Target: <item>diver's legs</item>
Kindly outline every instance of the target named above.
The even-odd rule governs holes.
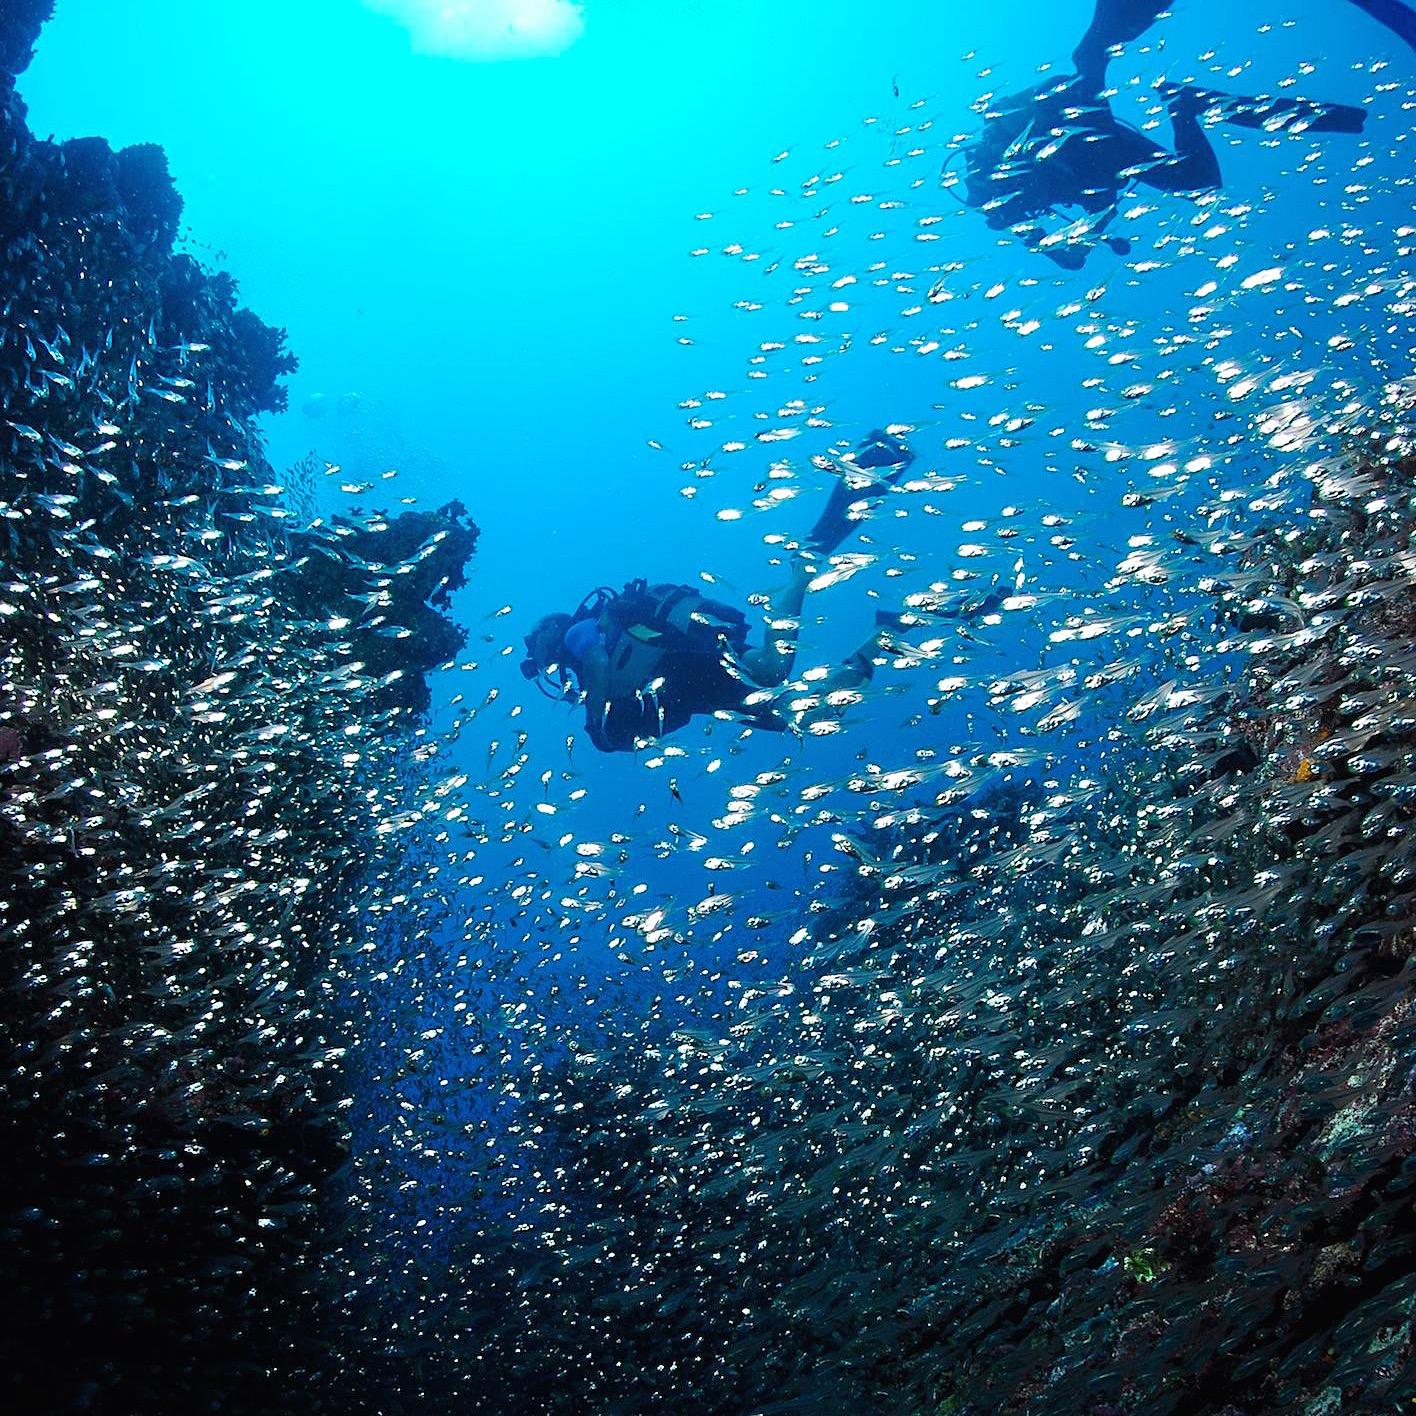
[[[861,645],[837,667],[826,680],[823,689],[824,695],[862,689],[873,680],[875,669],[875,660],[885,648],[886,630],[882,628]]]
[[[891,632],[900,629],[900,616],[877,615],[877,630],[829,674],[819,687],[794,705],[794,718],[800,731],[818,734],[834,731],[846,709],[859,700],[861,693],[874,677],[875,661],[887,647]],[[790,636],[743,656],[743,665],[754,684],[768,689],[784,682],[792,670],[796,653],[796,629],[811,571],[810,563],[799,556],[794,563],[794,580],[772,601],[773,619],[792,621]]]
[[[852,505],[864,500],[865,494],[860,490],[853,488],[843,478],[836,480],[825,507],[807,536],[806,545],[818,555],[830,555],[847,537],[853,527],[848,513]]]
[[[1208,96],[1201,91],[1184,85],[1165,85],[1161,91],[1167,101],[1175,137],[1175,154],[1135,165],[1136,180],[1157,190],[1169,193],[1182,193],[1212,190],[1220,186],[1222,179],[1218,159],[1200,121],[1208,105]]]
[[[1239,96],[1189,85],[1163,83],[1159,90],[1168,104],[1175,134],[1176,153],[1173,159],[1139,167],[1136,179],[1167,193],[1217,189],[1222,180],[1217,158],[1204,130],[1204,117],[1250,130],[1272,132],[1360,134],[1365,128],[1366,111],[1349,105],[1298,99]]]
[[[847,538],[856,525],[849,514],[851,507],[859,503],[873,501],[887,493],[889,484],[896,483],[913,461],[914,454],[902,440],[886,432],[874,429],[858,447],[847,465],[877,474],[881,480],[874,486],[852,486],[846,478],[838,479],[823,511],[808,535],[805,544],[809,551],[819,556],[829,555]]]
[[[913,453],[903,441],[889,433],[874,429],[857,447],[849,463],[857,472],[864,470],[876,474],[881,480],[873,486],[853,487],[843,478],[837,481],[823,513],[807,538],[803,549],[792,557],[791,580],[770,600],[768,630],[763,646],[743,652],[739,662],[746,677],[759,688],[773,688],[787,681],[795,665],[802,610],[810,583],[818,569],[818,558],[833,551],[855,526],[849,515],[852,506],[881,497],[913,462]]]
[[[1222,176],[1218,158],[1200,122],[1203,105],[1188,92],[1173,97],[1169,105],[1175,142],[1175,162],[1169,171],[1176,185],[1168,189],[1173,191],[1206,190],[1220,187]]]
[[[1112,47],[1138,38],[1169,9],[1171,0],[1097,0],[1094,16],[1088,29],[1073,54],[1073,60],[1080,82],[1097,91],[1103,87]]]
[[[814,568],[808,557],[793,556],[791,581],[772,597],[769,606],[768,633],[762,646],[745,652],[741,657],[741,666],[754,685],[763,688],[775,687],[786,681],[794,668],[802,609]]]
[[[1351,0],[1357,7],[1388,28],[1416,49],[1416,11],[1400,0]]]
[[[844,661],[838,665],[811,695],[797,700],[793,705],[793,717],[798,732],[810,735],[826,735],[839,731],[842,717],[848,708],[860,700],[864,689],[873,680],[875,666],[874,661],[884,647],[886,630],[883,626]]]

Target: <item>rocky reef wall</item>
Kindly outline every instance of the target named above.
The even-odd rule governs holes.
[[[158,147],[113,150],[99,138],[55,144],[34,139],[14,87],[53,5],[22,0],[0,11],[0,938],[0,1399],[9,1411],[199,1412],[315,1409],[329,1373],[320,1272],[338,1242],[329,1188],[349,1159],[337,979],[374,930],[370,908],[401,870],[395,812],[411,789],[409,747],[428,699],[425,673],[457,654],[464,636],[442,613],[477,539],[463,508],[296,528],[255,421],[285,405],[281,379],[295,368],[283,335],[240,306],[234,281],[173,250],[182,206]]]

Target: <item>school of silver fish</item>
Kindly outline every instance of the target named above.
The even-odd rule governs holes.
[[[709,531],[782,567],[802,516],[858,434],[851,386],[907,389],[911,472],[814,581],[808,619],[853,593],[904,614],[871,687],[802,737],[775,741],[720,719],[605,766],[569,719],[549,718],[505,686],[521,617],[476,581],[456,607],[483,632],[440,680],[431,719],[392,706],[353,649],[359,632],[397,641],[389,588],[436,548],[391,563],[361,559],[346,544],[380,478],[314,461],[275,479],[248,425],[224,409],[209,346],[163,342],[155,322],[69,329],[62,290],[6,292],[3,341],[25,370],[0,415],[0,824],[6,849],[3,1110],[41,1109],[64,1141],[50,1193],[83,1209],[96,1269],[141,1226],[157,1251],[180,1251],[192,1215],[218,1213],[231,1242],[185,1275],[198,1335],[242,1312],[238,1336],[311,1309],[332,1337],[329,1410],[896,1412],[1286,1410],[1391,1409],[1413,1386],[1411,983],[1416,930],[1416,373],[1411,366],[1416,228],[1366,216],[1411,196],[1407,100],[1378,63],[1371,74],[1378,117],[1349,172],[1302,134],[1271,137],[1289,171],[1330,184],[1326,221],[1276,253],[1260,234],[1264,202],[1231,194],[1128,215],[1153,241],[1066,284],[1026,263],[982,280],[952,250],[962,222],[937,180],[950,146],[924,100],[769,168],[771,230],[733,231],[696,249],[747,329],[738,368],[676,316],[674,340],[713,377],[650,442],[666,469],[655,493],[701,501]],[[337,611],[301,618],[285,588],[321,555],[359,580]],[[40,1202],[3,1218],[7,1246],[35,1256],[68,1218]],[[809,707],[828,669],[807,654],[787,697]],[[1210,1364],[1190,1387],[1166,1377],[1201,1348]]]

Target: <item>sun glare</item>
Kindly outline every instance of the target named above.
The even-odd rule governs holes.
[[[415,48],[421,52],[471,60],[499,60],[532,58],[560,54],[576,41],[584,31],[583,7],[574,0],[364,0],[371,8],[395,17],[410,30]]]

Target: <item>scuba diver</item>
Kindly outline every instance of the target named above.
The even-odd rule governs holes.
[[[1122,199],[1138,184],[1164,193],[1197,195],[1216,190],[1222,182],[1219,161],[1204,129],[1207,121],[1266,131],[1360,134],[1367,116],[1362,108],[1303,100],[1235,96],[1187,84],[1160,84],[1156,88],[1168,108],[1174,134],[1174,151],[1163,150],[1138,128],[1116,117],[1105,94],[1107,68],[1117,46],[1142,36],[1169,8],[1166,0],[1097,0],[1092,22],[1072,56],[1076,72],[1000,100],[989,112],[984,130],[966,150],[966,205],[982,212],[992,229],[1009,230],[1027,246],[1069,270],[1080,269],[1093,248],[1103,243],[1120,256],[1130,252],[1126,238],[1106,234]],[[1415,47],[1416,13],[1397,0],[1350,0]]]
[[[849,458],[841,458],[841,476],[815,526],[793,556],[791,582],[771,598],[765,642],[751,646],[747,616],[738,608],[707,597],[690,586],[632,581],[620,592],[603,586],[590,594],[573,613],[554,613],[541,618],[526,637],[522,674],[554,699],[585,703],[587,733],[596,747],[605,752],[628,751],[681,729],[697,714],[726,714],[751,727],[778,732],[802,726],[809,731],[830,731],[842,708],[873,678],[875,660],[892,632],[918,622],[908,616],[878,612],[875,633],[786,717],[775,701],[794,668],[803,601],[821,562],[847,538],[870,504],[886,495],[914,460],[908,445],[887,432],[873,431]],[[996,591],[972,601],[966,597],[934,617],[971,617],[994,609],[1003,597]]]

